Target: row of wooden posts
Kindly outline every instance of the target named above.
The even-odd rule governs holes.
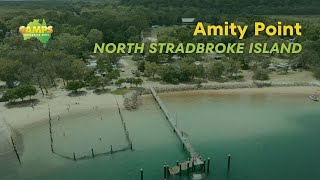
[[[14,141],[12,136],[11,135],[11,140],[13,148],[14,151],[18,160],[20,165],[21,165],[21,161],[20,156],[18,152]]]
[[[50,142],[51,150],[52,154],[54,152],[53,143],[54,145],[53,141],[52,128],[52,120],[51,116],[50,107],[48,107],[48,112],[49,110],[48,114],[49,112],[49,126],[50,140],[51,144]]]
[[[126,126],[126,124],[123,117],[120,106],[119,105],[118,101],[115,102],[117,102],[119,117],[120,115],[120,119],[122,123],[124,130],[124,134],[125,132],[126,139],[128,143],[131,147],[131,151],[132,149],[132,143],[129,132]]]
[[[96,155],[94,152],[94,150],[95,149],[91,148],[91,155],[93,159]],[[76,161],[77,161],[76,154],[77,153],[73,152],[73,160]],[[113,154],[114,150],[113,152],[113,147],[111,144],[110,149],[110,154]],[[130,146],[130,150],[133,150],[133,146],[131,142]]]
[[[209,175],[210,169],[210,158],[208,158],[207,161],[205,159],[204,162],[202,165],[202,168],[201,168],[204,173],[206,173],[206,171]],[[169,167],[165,162],[163,171],[164,179],[168,179],[170,175],[169,168]],[[231,156],[229,153],[228,158],[227,170],[229,173],[231,166]],[[179,166],[179,176],[183,175],[182,174],[181,162],[180,164],[178,160],[176,163],[177,166]],[[140,172],[140,179],[143,180],[144,180],[144,171],[141,167]],[[191,171],[194,172],[196,171],[196,166],[195,168],[194,162],[192,162]],[[189,175],[190,173],[189,162],[187,165],[187,174]]]
[[[130,136],[123,118],[120,108],[119,103],[118,105],[118,109],[121,121],[124,128],[125,133],[127,141],[128,141],[128,149],[134,150],[133,149],[133,144],[130,138]],[[52,133],[52,120],[51,116],[50,107],[48,107],[49,125],[50,140],[51,150],[52,153],[55,153],[54,150],[53,131]],[[59,155],[62,157],[68,158],[69,159],[73,159],[75,162],[77,159],[81,159],[81,157],[79,158],[76,157],[76,153],[74,151],[72,155],[73,158],[69,158],[65,156]],[[91,148],[91,154],[93,158],[96,156],[96,155],[93,148]],[[111,144],[110,149],[110,153],[113,154],[113,148]],[[126,149],[125,147],[124,149]],[[116,152],[118,152],[117,150]],[[20,160],[19,161],[20,163]]]

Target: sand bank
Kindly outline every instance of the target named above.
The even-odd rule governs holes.
[[[20,130],[28,125],[28,128],[38,125],[42,123],[47,123],[48,117],[49,107],[52,117],[58,116],[62,116],[73,113],[83,113],[92,111],[97,109],[101,109],[112,108],[117,107],[117,101],[122,107],[123,101],[122,96],[110,94],[97,95],[91,92],[89,92],[85,95],[77,97],[73,97],[67,96],[68,92],[61,90],[57,90],[52,92],[51,91],[51,96],[42,97],[40,94],[34,98],[39,99],[39,103],[34,106],[34,108],[30,105],[26,107],[21,107],[7,108],[4,102],[0,104],[0,118],[9,124],[12,128]]]

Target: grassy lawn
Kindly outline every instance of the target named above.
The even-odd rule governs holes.
[[[130,90],[131,89],[123,88],[119,88],[111,92],[112,94],[119,95],[123,95],[127,94]]]

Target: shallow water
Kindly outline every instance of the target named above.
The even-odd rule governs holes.
[[[319,152],[320,148],[320,104],[312,102],[304,96],[250,95],[217,95],[203,94],[186,96],[172,95],[161,95],[161,97],[175,118],[178,125],[188,136],[195,149],[205,158],[211,157],[211,173],[200,179],[268,180],[272,179],[291,180],[299,180],[304,179],[313,180],[320,179],[320,156]],[[4,162],[0,160],[0,170],[9,175],[0,179],[50,179],[108,179],[117,180],[140,179],[140,168],[144,169],[146,179],[163,179],[163,163],[174,165],[176,160],[182,161],[186,160],[187,156],[178,140],[156,104],[151,97],[144,97],[138,110],[134,112],[124,111],[123,115],[130,133],[134,150],[74,162],[51,153],[48,124],[44,124],[22,131],[24,151],[21,155],[22,165],[21,167],[16,163],[15,172],[8,168]],[[109,151],[111,143],[116,150],[127,145],[122,125],[116,109],[109,109],[89,113],[73,114],[53,120],[53,133],[55,149],[58,153],[72,157],[72,153],[76,152],[77,156],[90,155],[93,147],[96,153]],[[227,174],[227,154],[232,154],[231,171]],[[17,161],[13,155],[10,162]],[[185,177],[174,179],[189,179]]]

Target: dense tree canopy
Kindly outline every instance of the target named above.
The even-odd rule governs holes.
[[[320,53],[319,25],[303,18],[299,19],[293,17],[271,16],[265,15],[294,14],[316,14],[320,12],[320,3],[315,0],[287,0],[283,1],[273,0],[262,0],[258,1],[250,0],[205,0],[201,1],[189,0],[177,0],[173,1],[161,0],[122,0],[118,2],[98,3],[80,2],[52,2],[48,1],[36,3],[20,2],[6,2],[4,7],[0,1],[0,9],[10,7],[10,13],[1,13],[0,20],[0,80],[5,81],[10,88],[14,87],[15,81],[19,81],[22,85],[37,85],[43,94],[48,93],[48,88],[55,85],[55,79],[61,78],[66,85],[71,81],[82,82],[104,88],[111,80],[119,77],[119,71],[114,67],[121,57],[117,54],[101,54],[97,55],[98,62],[97,69],[87,70],[86,65],[90,56],[94,43],[109,42],[141,42],[143,32],[148,31],[152,25],[164,25],[169,26],[181,24],[181,17],[194,17],[201,21],[209,23],[222,24],[226,20],[250,25],[244,43],[269,42],[269,44],[285,42],[290,38],[295,38],[295,42],[303,43],[303,53],[293,56],[285,55],[291,63],[300,68],[312,70],[319,79]],[[196,78],[218,79],[222,77],[238,78],[238,74],[241,69],[248,70],[252,64],[257,64],[263,68],[270,64],[269,61],[273,55],[266,56],[254,54],[245,54],[228,55],[222,62],[214,63],[208,67],[193,64],[197,61],[204,61],[203,56],[198,54],[151,54],[147,53],[140,55],[135,55],[134,60],[139,61],[139,69],[147,77],[160,77],[163,81],[173,83],[192,81]],[[193,26],[181,27],[174,26],[165,30],[157,32],[158,42],[187,43],[211,42],[216,43],[240,42],[234,37],[193,37],[192,32]],[[253,37],[253,22],[262,21],[268,24],[274,24],[279,20],[291,24],[300,21],[304,24],[302,37],[269,37],[265,36]],[[24,41],[18,30],[19,26],[27,24],[31,19],[44,18],[48,24],[54,26],[54,31],[46,49],[35,39]],[[256,71],[257,76],[265,76],[264,72]],[[164,65],[159,65],[162,61],[170,63]],[[102,77],[97,76],[96,71],[101,75],[106,75]],[[120,85],[124,82],[119,80]],[[263,63],[266,59],[268,63]]]

